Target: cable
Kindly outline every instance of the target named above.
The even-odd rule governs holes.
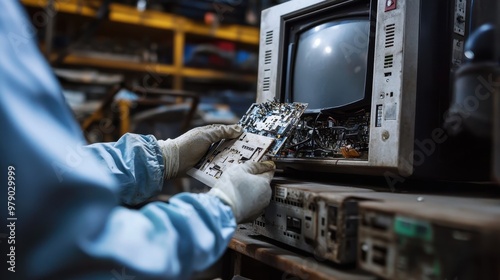
[[[470,4],[469,13],[469,33],[473,32],[472,31],[473,13],[474,4],[475,0],[471,0]]]
[[[314,143],[315,145],[314,137],[316,132],[316,128],[317,122],[319,118],[320,114],[321,116],[321,110],[316,117],[313,124],[313,132],[311,136],[311,144],[313,145],[311,145],[313,152],[314,150]]]
[[[285,149],[290,149],[297,146],[304,144],[310,141],[311,139],[312,138],[308,138],[298,143],[294,144],[290,146],[285,147]]]

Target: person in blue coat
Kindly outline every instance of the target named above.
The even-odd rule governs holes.
[[[61,89],[50,68],[38,50],[34,40],[36,35],[19,1],[0,1],[0,113],[0,180],[2,187],[0,193],[0,217],[3,225],[0,230],[1,279],[188,279],[193,272],[204,270],[216,261],[224,252],[237,224],[260,213],[269,201],[271,194],[269,184],[275,169],[273,162],[245,163],[228,170],[207,194],[182,193],[172,197],[168,202],[151,202],[137,210],[127,206],[140,204],[161,191],[163,181],[181,175],[198,161],[211,143],[221,139],[239,137],[242,128],[236,125],[214,125],[196,128],[175,139],[159,140],[152,136],[129,134],[122,136],[117,142],[86,145],[81,131],[63,97]]]

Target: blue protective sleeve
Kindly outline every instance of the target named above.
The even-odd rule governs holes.
[[[59,84],[35,44],[37,33],[17,0],[0,1],[0,128],[0,180],[5,187],[0,193],[0,220],[9,222],[14,226],[0,228],[0,279],[133,279],[186,279],[190,273],[207,267],[218,259],[227,246],[236,226],[231,209],[216,198],[203,194],[181,194],[173,197],[169,203],[154,202],[136,211],[120,206],[121,201],[137,202],[157,191],[160,184],[162,164],[155,141],[151,138],[128,135],[117,142],[84,148],[85,142],[80,129],[64,101]],[[9,167],[15,171],[10,180],[15,182],[8,196],[14,198],[12,211],[7,211],[7,171]],[[140,186],[134,191],[133,185]]]
[[[164,174],[164,163],[162,153],[154,136],[150,135],[142,135],[127,133],[116,142],[110,143],[98,143],[86,146],[83,149],[95,155],[102,164],[103,168],[107,169],[119,183],[121,201],[126,204],[131,205],[135,205],[141,203],[159,193],[162,189]]]

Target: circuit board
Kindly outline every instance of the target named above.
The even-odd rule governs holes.
[[[214,148],[210,150],[207,156],[198,164],[187,172],[187,174],[212,188],[228,167],[234,164],[239,164],[248,161],[248,160],[256,162],[261,160],[267,150],[273,142],[274,138],[247,133],[243,133],[239,138],[223,140]]]
[[[271,146],[267,154],[270,156],[276,156],[284,144],[299,121],[302,115],[307,107],[307,103],[280,103],[273,101],[268,102],[252,104],[247,113],[243,116],[239,122],[246,132],[269,137],[274,138],[275,142]]]
[[[226,139],[213,146],[196,166],[189,170],[187,174],[212,188],[217,181],[223,174],[226,169],[233,165],[251,161],[257,162],[261,160],[266,156],[274,156],[278,153],[298,122],[307,105],[303,103],[280,103],[273,101],[263,103],[253,103],[245,115],[241,119],[239,123],[243,128],[244,132],[238,139]]]

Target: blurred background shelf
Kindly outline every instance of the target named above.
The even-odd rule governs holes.
[[[256,83],[256,61],[254,66],[243,70],[235,69],[234,65],[211,65],[210,60],[200,67],[186,67],[189,59],[187,50],[193,50],[193,44],[199,45],[216,45],[221,42],[232,45],[228,48],[219,50],[224,54],[229,53],[234,58],[245,56],[256,56],[258,49],[259,31],[256,27],[233,24],[215,24],[211,25],[181,16],[164,12],[149,10],[140,11],[135,7],[122,4],[110,3],[108,9],[107,20],[100,25],[92,39],[87,38],[87,42],[80,42],[78,47],[72,46],[65,58],[57,60],[53,53],[58,45],[65,45],[68,49],[69,39],[60,33],[75,34],[74,30],[52,30],[52,39],[40,38],[43,43],[44,51],[51,53],[50,58],[51,63],[75,66],[104,68],[110,70],[124,70],[172,76],[171,89],[184,89],[183,77],[206,79],[213,79],[215,83],[224,80],[232,80],[237,82]],[[40,16],[39,12],[45,12],[49,21],[58,16],[57,20],[63,22],[62,26],[68,28],[74,25],[92,25],[91,20],[98,16],[102,1],[84,1],[78,0],[56,1],[52,3],[47,0],[22,0],[23,4],[32,10],[33,18]],[[135,56],[129,55],[133,59],[122,59],[108,58],[104,56],[116,56],[116,50],[108,50],[98,55],[97,46],[105,44],[117,44],[118,40],[125,40],[139,37],[134,34],[145,36],[137,45],[143,45],[135,49]],[[83,55],[74,53],[83,48],[86,52],[93,51],[94,55]],[[100,37],[105,38],[103,44],[95,43]],[[218,54],[211,53],[206,56],[213,56]]]
[[[92,66],[102,68],[120,70],[127,70],[141,72],[152,72],[163,75],[174,75],[178,74],[177,69],[172,65],[155,63],[133,62],[123,60],[98,58],[79,55],[67,55],[62,63],[69,65]],[[256,82],[256,77],[252,74],[243,74],[227,72],[206,68],[183,67],[180,71],[180,75],[184,77],[203,79],[223,80],[245,82],[251,83]]]
[[[222,6],[213,2],[202,2],[123,0],[21,0],[33,25],[37,30],[36,35],[40,48],[53,68],[62,86],[66,97],[90,142],[115,140],[130,128],[130,132],[153,134],[158,137],[175,137],[188,127],[213,123],[235,123],[255,99],[256,90],[259,40],[259,28],[248,23],[241,16],[249,5],[244,1],[234,6]],[[167,125],[155,123],[184,122],[178,112],[181,105],[190,103],[185,94],[153,96],[144,93],[155,89],[176,91],[198,96],[196,113],[190,114],[191,124],[166,129]],[[142,89],[142,92],[116,91],[116,87],[126,89]],[[142,124],[132,125],[135,119],[141,120]],[[135,114],[143,118],[134,118]]]
[[[121,4],[113,3],[110,6],[109,20],[122,23],[133,24],[148,27],[171,30],[188,33],[190,33],[237,42],[256,45],[259,43],[259,29],[255,27],[232,24],[227,24],[216,26],[210,26],[185,17],[163,12],[146,10],[147,11],[140,11],[133,7]],[[98,8],[102,2],[97,0],[92,1],[70,0],[64,1],[55,1],[54,10],[57,12],[79,15],[90,17],[95,17]],[[25,6],[37,8],[46,8],[50,0],[21,0]]]

